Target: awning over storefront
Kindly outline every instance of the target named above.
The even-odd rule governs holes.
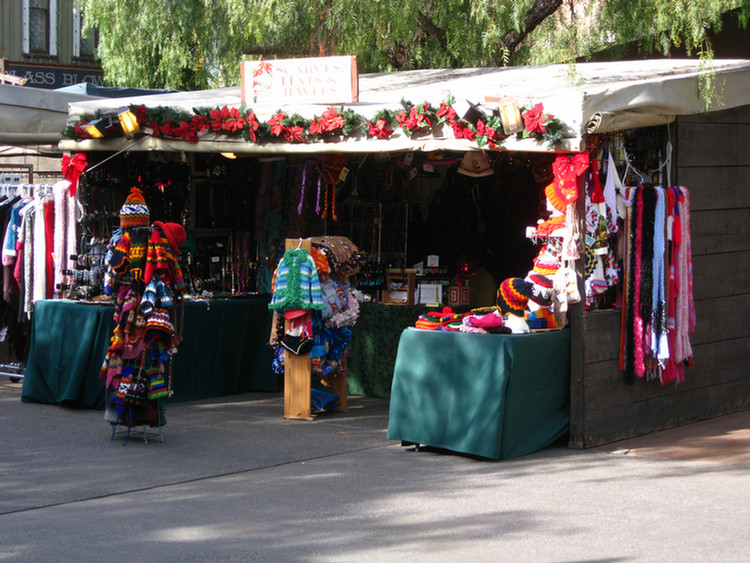
[[[502,146],[508,150],[537,151],[581,151],[584,135],[594,133],[605,133],[668,123],[680,116],[707,112],[706,103],[699,93],[699,76],[713,70],[718,93],[708,111],[715,111],[750,104],[750,60],[716,60],[708,71],[699,60],[653,60],[525,67],[423,70],[362,75],[359,79],[359,102],[343,105],[366,117],[374,116],[381,109],[400,110],[402,99],[417,104],[426,102],[436,107],[449,95],[462,102],[491,106],[484,98],[511,98],[526,108],[542,102],[545,111],[566,124],[564,139],[552,148],[545,142],[533,139],[507,138]],[[119,138],[99,140],[62,140],[60,148],[70,151],[104,150],[109,151],[132,150],[212,152],[233,152],[238,154],[352,152],[388,152],[475,149],[478,145],[465,139],[455,139],[449,127],[425,137],[408,137],[399,129],[389,139],[343,139],[338,142],[289,143],[285,142],[258,143],[211,133],[203,134],[197,143],[152,136],[131,139]],[[70,106],[70,122],[79,122],[83,115],[114,111],[125,105],[169,108],[190,113],[195,108],[241,107],[240,87],[221,89],[73,102]],[[281,99],[278,104],[249,105],[260,121],[266,121],[279,111],[294,113],[308,119],[321,115],[331,104],[318,104],[286,106]]]

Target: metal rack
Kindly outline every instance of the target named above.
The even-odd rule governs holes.
[[[10,363],[8,364],[0,364],[0,376],[5,376],[9,377],[12,382],[18,382],[22,380],[25,375],[25,365],[21,363]]]

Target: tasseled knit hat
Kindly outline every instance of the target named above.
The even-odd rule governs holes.
[[[137,227],[147,227],[150,223],[150,212],[140,189],[136,187],[133,187],[121,208],[119,213],[120,221],[120,226],[124,228]]]
[[[511,314],[516,316],[523,317],[529,299],[532,293],[533,284],[521,278],[516,277],[506,279],[501,283],[497,293],[497,304],[500,310],[503,315]]]

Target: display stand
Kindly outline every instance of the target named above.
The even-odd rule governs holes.
[[[311,411],[311,360],[309,354],[288,354],[284,357],[284,418],[295,419],[312,420]],[[311,240],[307,239],[286,239],[286,250],[297,248],[304,248],[309,254],[312,250]],[[285,320],[285,331],[289,329],[290,320]]]
[[[312,420],[311,393],[312,365],[309,353],[307,354],[286,354],[284,361],[284,418],[289,419]],[[347,413],[347,378],[345,372],[324,379],[323,383],[340,397],[336,409]],[[312,250],[311,239],[286,239],[285,249],[302,248],[311,254]],[[285,331],[289,329],[290,320],[285,320]]]

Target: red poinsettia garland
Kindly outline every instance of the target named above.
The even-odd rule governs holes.
[[[206,132],[240,137],[253,142],[271,142],[282,139],[290,143],[305,143],[323,140],[363,137],[388,140],[399,127],[407,137],[434,133],[445,124],[449,125],[455,138],[475,142],[478,147],[498,148],[506,137],[498,112],[484,113],[474,124],[459,117],[454,107],[455,99],[449,94],[436,109],[428,103],[415,104],[402,100],[403,109],[399,111],[382,110],[369,120],[348,109],[331,107],[311,120],[279,110],[265,123],[259,121],[254,111],[243,106],[193,110],[192,114],[168,108],[147,108],[143,105],[130,107],[142,129],[155,136],[179,139],[194,143]],[[562,139],[563,123],[544,112],[542,104],[538,103],[528,110],[522,109],[524,129],[520,136],[547,140],[551,145]],[[80,139],[88,138],[81,125],[93,118],[84,115],[82,121],[62,132],[65,136]]]

